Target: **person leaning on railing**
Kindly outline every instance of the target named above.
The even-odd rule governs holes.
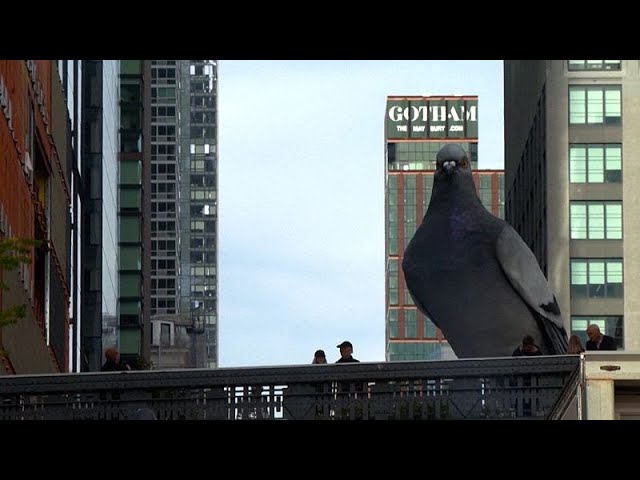
[[[115,347],[109,347],[105,352],[105,356],[106,362],[101,366],[101,371],[116,371],[131,370],[131,367],[125,362],[120,362],[120,355],[118,351]]]

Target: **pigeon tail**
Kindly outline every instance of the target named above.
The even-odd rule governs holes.
[[[546,341],[546,350],[545,354],[552,355],[561,355],[566,353],[568,344],[566,332],[564,328],[557,325],[552,321],[545,318],[536,312],[536,320],[539,325],[541,332],[545,333]]]

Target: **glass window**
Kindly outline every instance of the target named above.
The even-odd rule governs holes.
[[[139,75],[142,74],[142,60],[120,60],[120,73],[123,74]]]
[[[622,182],[622,149],[620,144],[605,145],[605,153],[604,182]]]
[[[577,86],[573,85],[569,87],[569,124],[619,124],[621,121],[621,86]]]
[[[482,204],[487,210],[492,211],[492,201],[491,178],[491,174],[479,174],[479,196]]]
[[[623,270],[622,261],[614,261],[606,263],[606,279],[607,291],[611,297],[623,297]]]
[[[605,293],[605,262],[594,260],[589,262],[588,267],[588,273],[589,297],[591,298],[604,297]]]
[[[570,207],[570,223],[571,239],[587,239],[587,205],[583,203],[572,203]]]
[[[389,176],[388,179],[387,205],[388,239],[388,255],[398,255],[397,234],[397,227],[398,229],[397,220],[398,209],[397,202],[397,190],[398,176]]]
[[[439,342],[392,342],[389,346],[389,357],[390,361],[426,360],[439,360],[443,359],[444,347],[448,344]]]
[[[398,338],[398,310],[394,309],[390,309],[388,312],[389,338]]]
[[[408,221],[415,221],[416,192],[416,175],[408,175],[403,177],[404,183],[404,195],[405,219]],[[407,208],[412,209],[413,214],[407,214],[406,211]]]
[[[131,355],[135,354],[140,355],[141,339],[141,329],[120,329],[120,353],[123,354]]]
[[[604,91],[599,89],[588,89],[587,92],[587,123],[603,123],[604,109]]]
[[[142,151],[142,135],[138,132],[126,132],[124,131],[120,133],[121,145],[121,151],[127,153],[138,153]]]
[[[621,70],[621,60],[568,60],[568,67],[569,71],[580,71],[589,70],[593,71],[602,70]]]
[[[403,178],[404,182],[404,196],[403,200],[404,206],[404,247],[406,248],[416,231],[416,214],[417,216],[416,207],[416,175],[408,175]]]
[[[587,262],[575,260],[571,262],[571,294],[572,298],[587,297]]]
[[[120,313],[129,315],[132,314],[140,314],[142,310],[141,303],[140,301],[122,300],[120,302]]]
[[[137,103],[141,102],[141,85],[139,80],[131,80],[121,79],[120,89],[121,101],[125,103]]]
[[[128,185],[141,185],[141,163],[138,161],[120,161],[120,183]]]
[[[586,91],[583,89],[570,89],[569,94],[569,120],[570,124],[578,124],[585,123],[586,117]]]
[[[620,202],[615,203],[611,203],[605,204],[606,210],[606,239],[622,239],[622,206]]]
[[[570,204],[570,229],[571,239],[622,239],[622,206],[621,202],[587,202],[577,201]]]
[[[389,277],[388,279],[389,285],[389,303],[392,305],[398,305],[398,281],[399,259],[389,259],[389,269],[388,273]]]
[[[423,210],[423,216],[427,212],[431,197],[433,186],[433,174],[422,174],[422,186],[423,192],[422,196]]]
[[[161,324],[160,322],[160,343],[163,347],[167,347],[172,344],[171,343],[171,324],[162,322]]]
[[[120,189],[120,206],[121,210],[132,210],[141,211],[141,189]]]
[[[141,130],[142,115],[142,111],[138,108],[134,106],[132,107],[122,105],[120,112],[120,125],[122,130]]]
[[[587,151],[588,179],[590,183],[604,183],[604,148],[601,146],[593,146],[589,145]]]
[[[141,270],[141,247],[137,246],[120,246],[120,269],[125,270]]]
[[[588,239],[605,239],[605,208],[604,204],[587,204],[588,220],[587,219],[588,228]]]
[[[570,183],[586,183],[587,179],[586,170],[586,154],[587,150],[584,145],[570,145],[569,155],[570,175]]]
[[[623,270],[622,259],[571,259],[571,298],[623,298]]]
[[[120,297],[139,297],[141,292],[140,274],[134,274],[122,273],[120,276]]]
[[[611,88],[605,90],[605,105],[604,111],[605,123],[619,123],[621,116],[621,93],[620,89]]]
[[[141,242],[141,236],[140,221],[138,217],[120,216],[120,222],[121,242]]]
[[[404,309],[405,319],[405,338],[417,338],[416,310],[412,309]]]

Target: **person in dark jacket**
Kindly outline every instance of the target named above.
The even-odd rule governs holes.
[[[586,351],[599,350],[607,350],[612,351],[617,350],[616,340],[612,337],[601,333],[598,325],[594,324],[590,324],[587,328],[586,332],[589,339],[586,343]]]
[[[512,356],[539,356],[543,354],[540,349],[535,343],[535,341],[531,335],[527,335],[522,339],[522,344],[513,351]]]
[[[339,348],[341,357],[335,362],[337,363],[360,362],[356,359],[352,356],[353,351],[353,347],[350,341],[344,341],[336,347]]]
[[[101,371],[115,371],[130,370],[131,368],[125,363],[120,363],[120,355],[118,351],[115,347],[109,347],[105,352],[105,363],[101,366]]]
[[[348,403],[351,398],[356,399],[366,391],[366,384],[358,381],[346,381],[342,382],[337,382],[337,391],[339,398]],[[352,342],[344,341],[337,346],[340,350],[340,358],[334,363],[359,363],[359,361],[352,356],[353,350]],[[337,413],[340,419],[349,419],[353,415],[357,419],[362,419],[363,415],[362,408],[359,406],[354,409],[353,413],[348,406],[344,406]]]

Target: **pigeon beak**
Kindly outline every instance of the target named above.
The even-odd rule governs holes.
[[[455,161],[447,161],[443,163],[443,167],[446,173],[449,174],[452,172],[456,165]]]

